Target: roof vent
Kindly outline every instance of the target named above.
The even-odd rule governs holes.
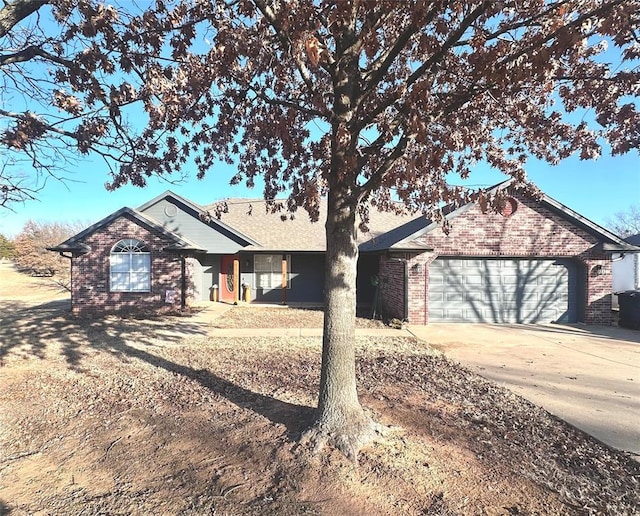
[[[517,210],[518,204],[516,200],[512,197],[509,197],[506,201],[500,212],[504,217],[509,217],[514,214]]]
[[[164,212],[166,216],[171,218],[176,216],[178,211],[177,206],[176,206],[172,204],[165,205]]]

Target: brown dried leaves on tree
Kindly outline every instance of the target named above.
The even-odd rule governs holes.
[[[131,4],[104,5],[97,2],[19,0],[0,9],[4,51],[0,57],[7,93],[15,97],[28,94],[30,103],[17,110],[0,109],[3,125],[1,143],[12,156],[28,156],[37,170],[46,172],[75,152],[101,154],[111,171],[111,188],[130,182],[143,186],[150,175],[180,172],[191,162],[202,176],[220,160],[238,164],[236,180],[252,184],[263,175],[267,198],[289,193],[293,204],[313,211],[331,173],[340,173],[358,198],[372,196],[381,206],[388,205],[389,189],[421,212],[460,193],[448,188],[445,179],[450,172],[466,178],[476,163],[482,160],[522,181],[528,155],[554,163],[577,151],[583,159],[598,157],[604,144],[617,154],[638,148],[640,130],[634,99],[638,92],[638,2],[632,0],[539,2],[432,2],[270,2],[262,0],[223,3],[159,2],[145,11],[136,11]],[[346,147],[349,158],[341,171],[331,171],[331,146],[334,136]],[[348,65],[352,69],[338,82],[339,72]],[[612,62],[626,58],[628,65]]]

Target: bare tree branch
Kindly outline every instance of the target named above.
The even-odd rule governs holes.
[[[72,61],[64,59],[45,51],[41,48],[32,45],[12,54],[0,55],[0,67],[11,64],[25,62],[35,58],[37,56],[52,62],[66,67],[70,67],[73,65]]]
[[[263,0],[254,0],[255,5],[260,11],[273,29],[280,42],[284,50],[289,50],[295,62],[301,77],[303,80],[311,96],[314,96],[315,94],[311,73],[305,62],[298,56],[293,54],[291,47],[292,42],[288,38],[279,21],[276,14],[270,6]]]

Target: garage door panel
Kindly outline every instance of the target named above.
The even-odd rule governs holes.
[[[465,279],[464,275],[456,273],[449,271],[447,276],[445,277],[444,284],[452,288],[461,287],[464,285]]]
[[[444,292],[430,292],[429,295],[429,300],[430,302],[433,298],[434,305],[434,309],[439,305],[444,303]]]
[[[444,309],[440,308],[432,308],[434,309],[429,311],[429,316],[432,317],[436,318],[438,320],[444,320],[445,318],[445,314]]]
[[[534,308],[539,307],[541,300],[540,296],[536,292],[532,292],[526,295],[507,293],[503,293],[501,297],[502,303],[507,308],[517,308],[528,307],[530,306]]]
[[[519,279],[516,275],[512,275],[512,273],[508,274],[510,275],[505,275],[501,277],[501,284],[506,285],[518,285],[519,283]]]
[[[511,323],[516,321],[523,316],[517,311],[513,309],[503,309],[501,312],[501,320],[495,322]]]
[[[429,319],[433,322],[441,321],[496,322],[550,322],[554,321],[573,322],[577,319],[576,298],[576,266],[568,260],[498,259],[478,259],[438,258],[431,264],[429,276]]]
[[[540,304],[537,300],[535,301],[522,303],[522,305],[516,308],[511,309],[517,314],[519,314],[525,317],[530,316],[536,314],[540,311]]]
[[[447,319],[456,321],[460,321],[464,320],[463,314],[463,310],[459,308],[458,309],[452,308],[444,310],[444,317]]]
[[[487,295],[482,291],[470,291],[472,292],[467,292],[465,296],[466,300],[470,302],[482,302],[486,299]]]
[[[429,283],[431,288],[434,289],[438,287],[442,287],[444,284],[444,278],[445,277],[440,274],[430,274],[429,277]]]
[[[555,320],[559,319],[562,315],[562,313],[555,309],[544,309],[539,312],[539,317],[542,321]]]

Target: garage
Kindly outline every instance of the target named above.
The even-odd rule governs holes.
[[[535,323],[576,322],[578,317],[577,265],[569,259],[527,259],[455,258],[439,257],[432,262],[429,268],[428,295],[429,322]]]

